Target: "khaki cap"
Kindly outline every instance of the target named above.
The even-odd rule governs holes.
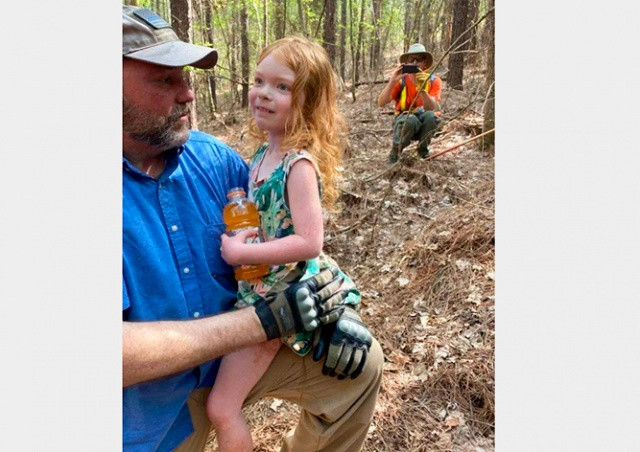
[[[413,43],[409,48],[406,53],[405,53],[400,56],[400,63],[406,63],[410,56],[415,55],[419,56],[426,60],[426,69],[430,68],[433,63],[433,57],[430,53],[426,51],[426,49],[424,45],[417,43]]]
[[[174,67],[191,66],[202,69],[210,69],[214,67],[218,58],[217,51],[207,47],[191,44],[180,40],[173,29],[165,20],[152,10],[131,6],[123,6],[123,57],[130,58],[168,67]]]

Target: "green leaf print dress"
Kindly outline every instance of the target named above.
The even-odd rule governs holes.
[[[317,166],[307,151],[291,150],[287,152],[278,167],[274,169],[270,176],[260,181],[257,180],[259,165],[269,147],[264,143],[256,152],[250,163],[249,184],[249,199],[255,203],[259,211],[264,237],[267,241],[288,236],[294,233],[293,223],[290,210],[285,200],[286,181],[290,170],[294,163],[302,159],[306,159],[312,163],[316,171],[320,194],[322,189]],[[287,264],[271,266],[270,273],[258,280],[246,281],[239,281],[238,300],[236,307],[244,307],[252,304],[260,297],[264,296],[272,286],[295,267],[297,262]],[[313,333],[299,333],[283,338],[283,342],[299,355],[304,356],[310,351],[312,345]],[[330,266],[338,267],[334,261],[322,252],[318,257],[307,261],[304,274],[301,279],[307,278]],[[360,294],[352,281],[347,275],[339,271],[344,280],[341,288],[349,291],[347,297],[340,303],[358,306],[360,302]]]

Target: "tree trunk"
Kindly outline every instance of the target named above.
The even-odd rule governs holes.
[[[404,23],[403,45],[403,49],[407,49],[413,41],[412,33],[414,26],[414,22],[419,22],[418,18],[413,19],[415,14],[414,7],[414,0],[405,0]]]
[[[432,53],[433,49],[433,41],[430,36],[430,23],[429,18],[430,0],[423,0],[422,5],[420,16],[423,20],[420,20],[420,27],[418,31],[418,34],[420,37],[419,41],[424,45],[428,51]]]
[[[381,55],[381,44],[382,40],[381,25],[381,15],[383,0],[372,0],[373,14],[373,41],[371,51],[370,69],[373,69],[380,64],[379,63]]]
[[[231,34],[229,42],[229,46],[227,50],[229,57],[230,70],[232,94],[233,103],[238,102],[238,95],[237,82],[239,78],[238,76],[237,63],[237,53],[236,51],[238,47],[237,43],[238,39],[237,40],[238,17],[237,10],[234,8],[231,18]]]
[[[282,39],[285,35],[286,25],[286,1],[275,1],[274,20],[274,34],[276,40]]]
[[[306,27],[306,12],[302,0],[297,0],[298,12],[300,24],[300,31],[303,36],[308,36],[307,30]]]
[[[213,46],[214,38],[212,18],[212,11],[211,0],[206,0],[204,6],[205,29],[207,44]],[[212,113],[218,110],[216,88],[215,67],[207,72],[207,79],[209,88],[209,92],[213,109]]]
[[[263,47],[266,47],[268,44],[268,4],[267,0],[263,0]]]
[[[324,22],[323,33],[323,46],[327,53],[330,62],[333,67],[335,67],[335,61],[336,49],[335,40],[336,36],[335,23],[336,0],[325,0]]]
[[[488,14],[486,23],[487,29],[488,41],[487,45],[488,49],[486,72],[486,87],[487,97],[483,113],[484,117],[483,127],[484,131],[490,130],[495,127],[495,38],[495,10]],[[495,139],[495,132],[484,137],[484,144],[489,145],[493,144]],[[494,0],[488,0],[488,9],[494,8]]]
[[[160,0],[155,0],[155,8],[154,6],[155,11],[159,14],[164,18],[170,17],[169,16],[168,6],[169,2],[164,1]]]
[[[352,62],[351,71],[351,89],[352,99],[354,103],[356,100],[356,94],[355,89],[356,81],[357,63],[356,54],[357,52],[355,44],[354,27],[354,16],[353,12],[354,12],[353,0],[348,0],[349,6],[349,37],[351,61]]]
[[[191,24],[193,13],[191,0],[170,0],[171,16],[171,24],[177,35],[182,40],[188,42],[192,42],[193,38],[193,32]],[[191,129],[197,130],[197,103],[195,97],[190,110],[189,120]],[[195,81],[193,72],[189,72],[186,77],[190,88],[195,91]]]
[[[478,12],[479,4],[480,0],[470,0],[469,4],[468,17],[468,24],[474,23],[478,18]],[[477,46],[477,33],[478,27],[477,25],[471,29],[468,37],[470,41],[469,42],[468,49],[472,50],[476,50]]]
[[[358,29],[358,33],[356,49],[356,58],[354,64],[355,77],[354,78],[357,83],[360,78],[360,69],[362,54],[361,50],[364,32],[364,20],[366,0],[362,0],[361,4],[360,19]]]
[[[248,107],[248,96],[249,86],[248,82],[249,78],[249,51],[248,28],[248,17],[247,13],[246,0],[242,0],[242,5],[240,14],[241,52],[241,63],[242,85],[242,108]]]
[[[467,20],[468,4],[469,0],[454,0],[452,35],[451,51],[449,58],[447,82],[450,88],[459,90],[463,90],[464,54],[468,43],[464,41],[468,38],[468,33],[464,33],[467,27]]]
[[[386,52],[387,44],[390,34],[392,30],[392,25],[387,26],[383,28],[381,23],[381,32],[383,32],[383,35],[380,41],[379,51],[379,55],[374,66],[375,72],[374,78],[378,74],[383,75],[384,56]],[[392,1],[392,8],[395,4],[395,0]],[[413,21],[416,23],[418,21]]]
[[[466,62],[467,66],[475,66],[476,59],[478,54],[477,47],[477,36],[479,27],[476,25],[471,29],[466,37],[469,41],[467,48],[470,52],[467,53]],[[467,15],[467,24],[471,24],[476,22],[478,18],[479,6],[480,0],[469,0],[469,9]]]
[[[341,14],[340,25],[341,23],[340,32],[340,55],[339,53],[340,61],[339,74],[342,80],[345,81],[346,61],[346,40],[347,18],[347,0],[341,0],[341,5],[340,10]]]
[[[444,50],[451,45],[451,40],[452,18],[453,12],[454,0],[445,0],[442,2],[441,13],[439,15],[439,19],[437,23],[441,23],[440,47]]]

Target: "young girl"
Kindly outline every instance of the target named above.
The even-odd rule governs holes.
[[[289,37],[277,41],[264,49],[259,57],[253,85],[249,93],[249,104],[252,117],[250,124],[251,136],[262,144],[255,153],[250,164],[249,198],[255,202],[261,215],[261,225],[267,241],[257,244],[247,244],[242,241],[243,236],[222,237],[221,254],[227,263],[233,266],[262,263],[271,264],[271,273],[259,280],[239,283],[238,308],[251,304],[294,268],[298,261],[306,261],[304,279],[335,263],[322,253],[323,237],[323,207],[330,211],[339,193],[336,184],[337,169],[341,162],[342,144],[340,133],[345,130],[345,123],[337,108],[335,75],[322,47],[303,38]],[[219,451],[252,451],[251,435],[240,410],[249,392],[266,371],[283,341],[294,352],[304,357],[311,349],[313,332],[271,341],[227,355],[223,358],[217,378],[207,403],[207,413],[217,431]],[[349,294],[341,303],[359,305],[360,295],[350,279],[345,274],[343,288],[349,289]]]

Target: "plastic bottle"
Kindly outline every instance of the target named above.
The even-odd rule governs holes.
[[[255,204],[247,199],[245,191],[242,187],[236,187],[228,191],[227,196],[229,201],[225,207],[223,213],[223,219],[227,227],[226,232],[232,236],[238,232],[247,228],[260,227],[260,223],[259,214]],[[268,274],[270,270],[269,264],[258,264],[256,265],[242,265],[235,267],[234,271],[236,280],[253,280]],[[261,229],[258,236],[247,240],[247,243],[259,243],[261,240]]]

